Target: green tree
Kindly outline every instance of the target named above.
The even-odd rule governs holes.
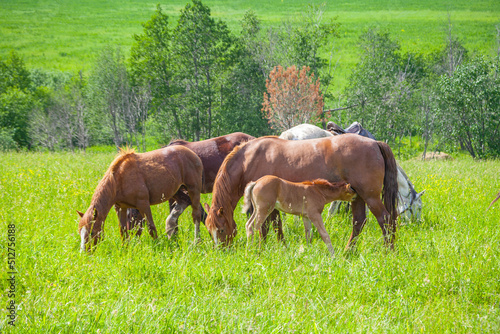
[[[268,123],[262,110],[262,93],[266,90],[265,83],[267,75],[258,59],[252,56],[252,46],[256,45],[256,40],[260,38],[259,33],[261,29],[259,21],[254,12],[247,11],[241,23],[242,28],[239,36],[235,43],[230,57],[234,60],[234,64],[224,81],[222,92],[223,97],[220,116],[217,121],[215,131],[218,136],[227,133],[241,131],[258,137],[271,134]]]
[[[324,82],[329,81],[332,74],[328,71],[323,71],[329,63],[319,56],[330,38],[337,37],[340,25],[335,18],[326,21],[323,16],[326,4],[318,5],[307,5],[300,16],[294,19],[281,21],[279,25],[272,26],[266,29],[261,29],[260,22],[252,11],[246,13],[243,24],[244,30],[250,31],[244,38],[247,49],[255,60],[260,64],[264,77],[268,76],[275,66],[290,67],[294,65],[300,68],[307,65],[317,77],[321,74]]]
[[[449,141],[462,144],[473,158],[483,158],[491,155],[496,156],[500,155],[500,79],[498,75],[499,69],[499,58],[492,62],[487,60],[483,57],[477,57],[458,66],[452,76],[442,75],[438,84],[438,99],[439,105],[438,116],[441,126],[441,135]]]
[[[178,23],[174,31],[174,42],[173,47],[177,68],[176,79],[182,87],[183,117],[185,121],[185,132],[184,137],[199,141],[201,137],[211,137],[214,118],[220,110],[221,100],[221,87],[224,77],[231,66],[232,60],[229,56],[233,43],[233,39],[226,24],[220,20],[216,20],[211,17],[210,9],[198,0],[193,0],[192,4],[188,3],[181,13]]]
[[[30,142],[29,133],[29,115],[32,108],[33,102],[32,96],[16,87],[8,87],[4,93],[0,95],[0,129],[3,129],[4,135],[5,137],[9,132],[12,136],[12,139],[21,147],[29,147]]]
[[[0,94],[4,94],[9,88],[16,88],[22,91],[26,92],[30,86],[31,83],[30,74],[24,63],[21,57],[18,56],[16,52],[12,51],[7,59],[4,61],[0,59]]]
[[[130,84],[129,77],[122,53],[119,48],[106,48],[98,56],[91,73],[87,87],[90,105],[93,116],[93,120],[91,124],[92,134],[96,134],[100,136],[110,134],[113,142],[117,149],[125,142],[126,138],[127,119],[126,114],[130,107]]]
[[[181,92],[179,86],[174,80],[176,65],[173,60],[172,45],[172,32],[169,26],[168,16],[162,12],[160,4],[150,20],[143,24],[143,33],[139,35],[134,35],[134,43],[131,49],[130,67],[132,83],[135,91],[144,93],[135,96],[150,97],[154,120],[160,131],[164,141],[174,135],[182,139],[183,134],[178,99]],[[146,124],[149,106],[144,106],[143,121],[139,122],[143,137],[145,137]],[[138,99],[143,102],[148,99]]]
[[[425,66],[422,58],[413,54],[402,54],[398,43],[392,40],[388,33],[383,33],[376,30],[370,30],[361,37],[361,45],[363,52],[361,61],[356,68],[350,78],[346,91],[349,103],[354,106],[349,115],[350,121],[357,121],[374,133],[378,140],[395,140],[409,133],[416,123],[415,113],[411,103],[412,96],[418,87],[418,83],[425,75]]]
[[[0,60],[0,130],[3,144],[5,148],[11,148],[15,146],[28,147],[30,143],[28,128],[29,124],[29,115],[33,102],[32,95],[29,89],[31,82],[29,73],[23,61],[15,52],[11,52],[9,56],[5,61]],[[17,143],[14,146],[11,142]]]

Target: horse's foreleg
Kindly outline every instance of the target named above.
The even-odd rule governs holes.
[[[115,206],[115,210],[117,214],[120,225],[120,233],[123,240],[125,240],[129,238],[128,232],[129,228],[127,220],[126,209],[123,209],[116,205]]]
[[[140,204],[142,205],[138,205],[138,209],[143,216],[144,217],[146,217],[147,221],[148,230],[150,234],[153,239],[157,239],[158,236],[156,227],[153,220],[152,213],[150,207],[149,202],[145,202]]]
[[[328,232],[327,232],[322,219],[321,214],[314,214],[309,217],[308,220],[310,219],[309,224],[312,220],[312,222],[318,231],[322,239],[326,245],[331,255],[334,256],[334,250]]]
[[[192,216],[193,222],[195,226],[195,240],[196,242],[200,240],[200,223],[202,214],[201,212],[200,195],[200,191],[193,187],[187,187],[188,189],[189,196],[191,201],[192,211]]]
[[[332,201],[330,205],[328,211],[328,219],[332,217],[333,216],[338,213],[340,207],[341,201]]]
[[[345,249],[348,250],[354,247],[358,237],[363,228],[366,221],[366,216],[365,203],[363,199],[359,196],[352,202],[353,226],[353,230],[350,238]]]
[[[277,210],[273,210],[266,219],[261,226],[260,231],[261,237],[265,240],[267,239],[267,235],[268,235],[271,224],[272,224],[274,230],[277,235],[277,239],[280,241],[284,239],[281,216],[280,217],[280,212]]]

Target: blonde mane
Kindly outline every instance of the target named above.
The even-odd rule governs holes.
[[[334,188],[339,187],[346,185],[346,182],[343,181],[339,182],[334,182],[332,183],[324,179],[317,179],[310,181],[306,181],[302,182],[302,184],[307,185],[312,185],[319,186],[330,187]]]
[[[90,207],[97,209],[98,212],[102,212],[106,210],[107,207],[111,206],[109,201],[113,201],[116,195],[117,187],[116,185],[115,174],[117,170],[121,165],[123,163],[132,159],[136,157],[134,149],[128,148],[120,148],[120,151],[108,168],[103,177],[99,182],[96,188],[92,197]]]
[[[230,197],[231,192],[230,181],[230,174],[227,172],[228,164],[231,163],[234,157],[248,142],[245,142],[235,147],[228,155],[227,155],[222,164],[216,177],[213,190],[213,197],[214,201],[213,204],[222,207],[228,208],[231,206]],[[227,196],[220,196],[224,200],[222,204],[216,202],[219,197],[219,192]]]

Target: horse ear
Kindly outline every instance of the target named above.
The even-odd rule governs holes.
[[[77,210],[76,211],[81,218],[83,218],[84,215],[85,214]]]
[[[210,211],[210,207],[207,203],[203,203],[204,205],[205,210],[208,212]]]
[[[423,190],[423,191],[417,194],[416,198],[420,198],[423,194],[424,196],[424,194],[426,191],[427,190]]]
[[[223,208],[222,207],[220,208],[219,209],[217,213],[218,216],[222,216],[223,214]]]
[[[97,218],[98,213],[96,208],[94,208],[93,213],[93,215],[92,220],[96,220]]]

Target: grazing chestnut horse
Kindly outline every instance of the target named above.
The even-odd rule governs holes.
[[[183,146],[188,148],[198,155],[202,162],[204,175],[202,193],[211,193],[217,173],[225,158],[237,145],[255,139],[253,136],[240,132],[236,132],[227,135],[196,142],[189,142],[182,140],[176,140],[169,143],[166,147],[179,146]],[[177,233],[178,227],[178,219],[183,212],[192,203],[186,191],[185,187],[181,187],[173,197],[169,200],[170,210],[170,214],[166,220],[166,232],[169,237]],[[137,224],[142,222],[142,215],[135,209],[127,209],[127,222],[126,229],[132,229]],[[202,222],[206,218],[202,207]],[[136,234],[140,234],[140,228]]]
[[[397,183],[397,167],[393,153],[387,144],[353,134],[300,141],[290,141],[272,137],[264,137],[253,140],[234,149],[226,158],[215,180],[212,205],[205,224],[215,242],[230,243],[236,234],[236,226],[233,216],[233,212],[248,183],[256,180],[265,175],[274,175],[293,182],[299,182],[321,178],[331,182],[345,181],[351,185],[358,195],[352,203],[353,213],[353,230],[347,246],[352,246],[362,229],[366,219],[365,202],[376,217],[384,236],[386,244],[393,248],[396,229],[396,204],[398,188]],[[381,194],[385,204],[381,201]]]
[[[323,179],[319,179],[297,183],[287,181],[275,176],[267,175],[254,182],[250,182],[246,187],[244,196],[245,200],[245,205],[244,212],[252,204],[254,208],[254,212],[246,224],[247,238],[253,240],[254,230],[260,230],[262,224],[268,216],[275,208],[286,213],[302,216],[304,225],[307,242],[311,242],[312,236],[312,222],[318,231],[322,239],[333,257],[334,252],[329,235],[325,228],[321,215],[325,205],[335,200],[340,201],[351,201],[356,194],[349,184],[343,182],[331,183]]]
[[[157,239],[157,232],[153,219],[150,206],[164,202],[173,196],[183,184],[186,188],[193,205],[192,217],[195,225],[195,237],[199,237],[199,225],[201,217],[200,202],[200,193],[202,189],[202,179],[203,167],[200,158],[193,152],[187,148],[180,146],[172,146],[145,153],[136,153],[132,150],[124,151],[113,161],[97,187],[92,198],[91,203],[85,214],[80,212],[79,232],[81,239],[81,251],[97,243],[100,238],[104,222],[110,209],[114,205],[120,221],[122,237],[126,237],[128,232],[124,228],[126,220],[125,208],[136,208],[147,220],[150,235]]]

